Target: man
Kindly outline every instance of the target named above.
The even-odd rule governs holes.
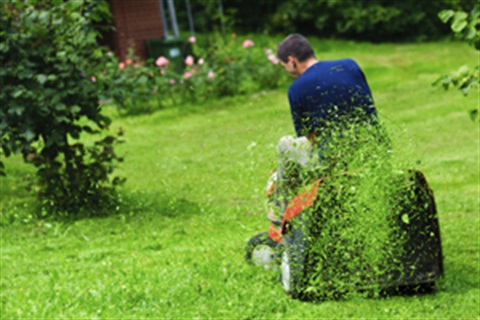
[[[288,97],[297,138],[283,137],[278,144],[279,165],[274,177],[277,186],[275,197],[270,200],[280,206],[279,215],[281,216],[286,207],[288,201],[305,179],[307,183],[319,177],[318,168],[326,175],[328,171],[339,172],[348,170],[348,161],[356,157],[355,153],[360,145],[369,144],[372,140],[368,141],[369,137],[376,135],[370,124],[376,125],[376,113],[371,92],[364,75],[359,66],[351,59],[324,61],[317,60],[313,50],[306,38],[298,34],[291,34],[278,45],[277,54],[283,67],[295,79],[288,91]],[[361,128],[367,128],[367,133]]]
[[[318,61],[311,46],[305,37],[299,34],[292,34],[279,44],[277,50],[277,55],[286,71],[296,79],[289,88],[288,95],[295,130],[298,137],[305,136],[309,139],[311,143],[321,148],[332,134],[324,131],[331,130],[333,124],[339,121],[345,121],[350,122],[355,120],[376,122],[376,114],[372,95],[362,70],[352,59],[347,59],[328,61]],[[320,134],[322,138],[318,142]]]

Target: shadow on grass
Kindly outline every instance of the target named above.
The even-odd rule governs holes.
[[[186,219],[196,215],[203,211],[202,207],[197,203],[184,198],[166,193],[161,193],[145,191],[136,191],[138,192],[124,193],[119,194],[119,204],[117,208],[119,212],[130,216],[134,216],[144,214],[151,214],[171,218]]]
[[[469,292],[469,291],[478,289],[480,287],[479,268],[478,262],[474,261],[450,261],[446,260],[445,263],[445,274],[443,278],[439,280],[437,287],[439,292],[440,291],[448,292],[452,294],[463,294]]]
[[[16,190],[10,190],[6,192],[7,196],[1,195],[2,207],[0,221],[0,226],[6,226],[16,224],[26,224],[37,221],[51,222],[70,223],[86,219],[105,218],[116,216],[120,216],[126,219],[133,219],[138,216],[155,218],[159,216],[172,219],[187,219],[198,214],[203,211],[202,207],[197,203],[184,198],[175,196],[167,193],[161,193],[145,191],[139,191],[133,192],[125,190],[119,191],[109,195],[97,206],[91,206],[80,209],[73,212],[57,212],[47,209],[42,203],[38,201],[36,193],[31,190],[28,191],[22,188],[21,195],[13,193]]]

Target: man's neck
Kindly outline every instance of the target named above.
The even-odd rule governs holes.
[[[309,68],[313,65],[319,61],[317,59],[312,57],[312,58],[309,59],[299,64],[298,65],[299,74],[301,75],[302,74]]]

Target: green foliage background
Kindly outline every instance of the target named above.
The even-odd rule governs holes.
[[[366,0],[362,1],[348,0],[318,0],[314,1],[302,0],[257,0],[246,5],[243,0],[222,1],[224,14],[234,18],[236,31],[249,32],[288,33],[297,32],[313,36],[319,36],[329,38],[342,38],[375,41],[399,41],[433,39],[448,35],[449,29],[438,20],[437,15],[442,9],[465,10],[470,10],[477,0],[405,0],[401,1],[379,0]],[[218,1],[202,0],[190,0],[196,29],[202,32],[211,31],[220,19]],[[186,8],[183,3],[179,2],[176,7],[179,12],[178,19],[183,30],[189,30],[186,14]],[[194,14],[197,12],[205,12],[206,14]]]

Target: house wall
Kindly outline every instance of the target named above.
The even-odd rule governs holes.
[[[110,6],[113,17],[113,23],[117,31],[112,33],[114,49],[121,60],[126,59],[129,48],[133,48],[135,55],[141,59],[146,59],[148,55],[145,43],[145,39],[154,38],[164,38],[164,33],[159,2],[158,0],[110,0]]]

